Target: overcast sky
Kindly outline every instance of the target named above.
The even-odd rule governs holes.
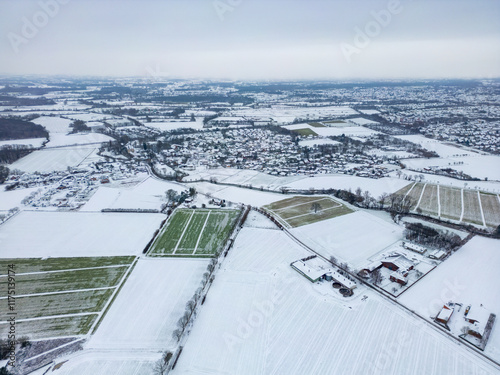
[[[415,78],[456,78],[500,77],[500,0],[392,0],[388,1],[368,0],[120,0],[0,0],[0,73],[15,74],[33,74],[159,76],[179,78],[278,79]]]

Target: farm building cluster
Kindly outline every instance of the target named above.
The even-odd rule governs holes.
[[[483,351],[487,343],[495,321],[496,315],[492,313],[482,305],[476,306],[469,305],[464,309],[463,314],[460,314],[463,307],[463,303],[449,302],[442,307],[442,308],[434,319],[435,322]]]
[[[333,288],[339,289],[339,292],[345,297],[353,295],[353,291],[356,287],[356,283],[346,272],[326,261],[314,255],[290,263],[291,267],[310,281],[314,283],[324,280],[332,283]]]
[[[371,279],[372,282],[388,292],[396,296],[400,294],[407,289],[436,266],[436,260],[442,259],[446,254],[442,251],[428,251],[425,247],[408,242],[402,242],[383,253],[365,267],[361,269],[358,275],[366,279]]]

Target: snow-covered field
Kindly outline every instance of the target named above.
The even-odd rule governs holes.
[[[369,191],[372,196],[378,198],[383,193],[392,193],[409,184],[409,181],[393,178],[388,178],[372,179],[355,176],[338,174],[340,175],[330,175],[310,177],[304,177],[301,179],[287,184],[286,186],[295,189],[307,189],[311,188],[318,189],[327,189],[331,188],[348,190],[349,188],[354,192],[358,187],[362,189],[362,191]]]
[[[240,375],[273,374],[401,374],[410,375],[433,374],[496,374],[497,370],[448,339],[369,290],[360,288],[355,298],[342,299],[311,283],[290,268],[289,263],[308,254],[280,231],[268,229],[243,228],[217,276],[202,310],[197,319],[173,374],[236,374]],[[362,295],[368,296],[362,301]]]
[[[70,167],[77,167],[96,152],[96,147],[75,147],[51,149],[46,149],[35,151],[11,164],[9,167],[11,170],[16,169],[30,173],[36,172],[47,173],[54,171],[63,171]]]
[[[121,119],[123,118],[119,117],[113,115],[97,113],[79,113],[75,114],[72,114],[67,116],[74,120],[91,121],[99,121],[111,119]]]
[[[44,212],[24,211],[0,226],[0,257],[67,257],[90,256],[131,255],[141,254],[144,248],[151,238],[165,216],[160,214],[125,213]]]
[[[333,145],[335,144],[339,144],[340,142],[332,140],[328,138],[314,138],[316,139],[311,139],[303,140],[299,141],[299,146],[304,147],[312,147],[316,145],[322,145],[329,144]]]
[[[451,168],[458,171],[462,171],[467,174],[475,178],[486,179],[500,181],[500,156],[490,155],[477,155],[466,156],[439,158],[421,159],[423,158],[413,159],[407,159],[402,162],[409,168],[414,169],[420,169],[430,167]]]
[[[48,139],[45,138],[31,138],[27,139],[23,139],[11,140],[0,141],[0,149],[4,146],[11,145],[20,145],[29,146],[33,148],[37,148],[42,146],[43,142],[44,142]]]
[[[326,137],[331,136],[339,136],[343,134],[347,136],[351,136],[366,137],[377,133],[379,132],[360,126],[333,127],[314,127],[306,123],[302,124],[297,124],[285,126],[283,127],[290,130],[304,129],[305,128],[310,129],[320,136]]]
[[[104,134],[97,133],[77,134],[56,134],[50,134],[50,140],[47,144],[46,147],[50,148],[51,147],[71,146],[75,145],[96,144],[106,142],[114,139]]]
[[[42,126],[46,128],[49,133],[57,133],[66,134],[71,131],[70,125],[72,122],[72,120],[59,117],[45,116],[41,116],[31,121],[34,123]]]
[[[63,363],[59,369],[51,371],[50,374],[59,375],[109,375],[113,374],[120,375],[154,375],[152,370],[154,362],[160,357],[158,353],[154,353],[139,351],[121,351],[85,350],[78,353],[68,361],[66,363],[66,358],[61,358],[56,360],[56,364]],[[40,372],[36,371],[32,375],[44,375],[46,370],[44,367]]]
[[[245,185],[246,186],[251,185],[256,191],[261,187],[279,192],[281,187],[286,187],[294,189],[327,189],[331,188],[351,190],[355,191],[359,186],[363,191],[368,190],[374,197],[378,197],[383,193],[392,193],[409,184],[409,181],[399,178],[392,177],[388,178],[373,179],[341,174],[324,175],[311,177],[302,175],[281,177],[271,175],[260,172],[250,170],[226,168],[220,168],[211,170],[200,170],[191,174],[187,179],[190,180],[201,178],[208,180],[212,177],[216,178],[217,182]],[[247,189],[248,194],[253,191]],[[221,190],[219,186],[216,190]]]
[[[422,135],[405,135],[403,136],[397,136],[395,137],[412,142],[420,145],[424,148],[430,151],[435,151],[439,156],[443,158],[447,158],[459,155],[464,156],[478,156],[479,154],[469,151],[465,149],[459,148],[449,144],[446,144],[438,140],[428,138]]]
[[[6,191],[2,188],[0,188],[0,210],[9,210],[13,208],[17,207],[21,208],[22,205],[21,202],[25,197],[29,195],[33,192],[38,190],[38,188],[17,189],[10,191]]]
[[[283,194],[277,193],[266,192],[255,189],[239,188],[237,187],[218,185],[207,183],[196,183],[188,186],[194,186],[200,193],[209,194],[213,197],[236,203],[250,204],[250,205],[259,207],[282,199],[285,197]]]
[[[422,182],[432,183],[461,188],[465,187],[469,189],[480,190],[482,191],[496,193],[496,194],[500,193],[500,182],[496,181],[466,181],[438,175],[425,173],[419,173],[407,170],[403,170],[403,173],[400,178],[404,179],[404,175],[417,176],[421,174],[425,177]],[[397,178],[396,172],[391,172],[390,176]]]
[[[378,122],[370,120],[361,117],[355,118],[354,118],[347,120],[354,123],[358,125],[374,124],[378,124],[376,123]]]
[[[370,115],[378,114],[381,113],[377,110],[374,110],[370,109],[364,110],[361,109],[359,110],[358,111],[363,114]]]
[[[248,117],[265,121],[274,120],[278,125],[290,123],[294,121],[298,118],[303,119],[331,118],[342,117],[357,114],[359,113],[352,108],[345,106],[335,106],[313,107],[298,107],[279,105],[277,105],[270,108],[253,108],[233,109],[225,113],[224,116],[235,116]]]
[[[351,267],[356,268],[360,268],[370,263],[369,258],[402,239],[402,229],[401,227],[383,220],[365,211],[356,211],[356,212],[327,220],[296,228],[290,229],[291,233],[303,242],[324,256],[328,258],[333,255],[340,261],[344,262],[348,262]]]
[[[497,315],[497,320],[500,313],[500,275],[498,271],[498,265],[500,265],[500,241],[481,237],[475,237],[443,263],[400,297],[401,302],[425,317],[436,316],[442,306],[450,301],[462,303],[464,310],[467,305],[471,304],[477,308],[482,304],[486,309]],[[496,320],[488,343],[484,353],[500,362],[500,328]]]
[[[170,183],[166,181],[162,181],[149,177],[142,182],[131,188],[120,188],[100,186],[97,191],[85,205],[81,209],[81,211],[99,211],[105,208],[112,208],[116,209],[120,208],[133,209],[160,209],[162,204],[165,203],[165,192],[171,188],[179,192],[185,189],[181,185]]]
[[[204,129],[203,128],[203,118],[200,118],[195,121],[179,121],[157,122],[153,122],[145,123],[146,127],[151,127],[157,129],[161,131],[169,131],[184,128],[200,130]]]
[[[184,313],[186,303],[200,286],[202,275],[206,270],[208,259],[141,258],[137,264],[99,327],[88,343],[86,347],[91,349],[138,350],[165,350],[175,344],[172,338],[172,333],[176,328],[177,321]]]

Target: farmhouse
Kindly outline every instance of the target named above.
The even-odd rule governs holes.
[[[412,261],[408,259],[404,256],[397,253],[394,254],[382,260],[381,262],[383,266],[393,271],[398,271],[403,275],[414,268],[414,265]]]
[[[447,327],[447,325],[454,311],[455,310],[445,305],[443,307],[437,316],[436,315],[435,321],[444,325]]]
[[[344,287],[352,291],[352,290],[356,288],[356,283],[341,274],[337,268],[314,255],[309,257],[298,260],[290,264],[292,268],[312,282],[317,282],[323,279],[329,281],[334,280],[339,283]]]
[[[359,273],[360,276],[365,278],[369,276],[375,269],[379,269],[383,266],[381,261],[379,260],[372,262],[362,269]]]
[[[484,337],[487,325],[491,315],[495,315],[491,313],[482,306],[481,306],[477,308],[471,308],[468,312],[464,317],[467,322],[472,324],[468,328],[468,334],[469,334],[478,338],[481,339]]]

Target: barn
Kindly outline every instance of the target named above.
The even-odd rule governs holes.
[[[490,312],[482,306],[475,308],[471,308],[467,314],[464,318],[467,322],[471,323],[468,329],[468,334],[476,337],[482,339],[485,333],[486,328],[488,321],[490,318]]]
[[[314,255],[312,256],[298,260],[290,264],[291,267],[312,282],[317,282],[323,279],[329,281],[334,280],[340,283],[344,287],[352,291],[352,290],[356,288],[356,283],[338,272],[338,268],[324,260]]]
[[[390,270],[394,271],[398,271],[403,274],[406,273],[414,268],[413,262],[408,259],[404,256],[399,254],[395,254],[395,255],[388,257],[381,261],[382,265]]]
[[[445,305],[443,307],[437,316],[436,315],[435,321],[444,325],[447,327],[447,325],[454,311],[455,310]]]

